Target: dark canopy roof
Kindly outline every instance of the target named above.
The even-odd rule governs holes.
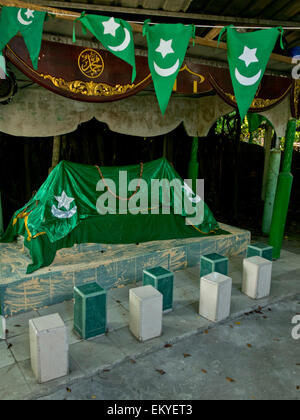
[[[294,25],[300,27],[300,2],[296,0],[289,0],[285,1],[281,0],[81,0],[77,2],[48,0],[38,0],[34,3],[68,8],[94,10],[109,12],[139,15],[140,19],[150,17],[158,19],[167,18],[170,20],[179,21],[183,19],[187,21],[191,20],[195,23],[214,23],[219,25],[224,23],[247,24],[247,23],[273,26],[279,23],[285,26]],[[300,31],[291,30],[286,32],[286,37],[290,48],[291,46],[300,45]],[[211,31],[208,30],[199,30],[198,34],[205,36]],[[213,37],[213,31],[209,35]]]
[[[33,3],[45,6],[50,6],[80,12],[84,10],[88,13],[95,13],[123,18],[129,21],[141,23],[147,18],[151,18],[152,22],[187,23],[209,26],[205,28],[197,27],[197,36],[203,39],[204,43],[188,50],[187,59],[194,60],[199,63],[227,67],[227,55],[224,49],[216,48],[216,41],[221,30],[220,26],[232,24],[236,26],[257,27],[273,27],[278,26],[298,28],[284,31],[287,49],[283,52],[278,44],[274,52],[280,55],[288,55],[288,49],[296,45],[300,45],[300,1],[264,0],[82,0],[78,2],[47,0],[32,0]],[[73,23],[51,18],[45,25],[44,39],[67,43],[71,42]],[[271,58],[267,70],[271,73],[282,75],[290,75],[293,65],[290,60],[282,60],[279,56],[279,60]],[[147,50],[146,40],[138,32],[135,36],[135,45],[138,54],[145,55]],[[83,36],[78,34],[77,42],[95,41],[91,36]]]

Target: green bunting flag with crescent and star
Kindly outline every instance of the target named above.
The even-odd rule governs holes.
[[[23,37],[31,59],[34,69],[37,69],[38,65],[38,61],[41,45],[44,21],[45,19],[46,13],[28,9],[9,7],[2,7],[0,22],[0,51],[2,51],[6,44],[20,31]]]
[[[84,28],[89,30],[103,45],[106,49],[119,58],[131,65],[133,69],[132,74],[132,82],[135,80],[136,76],[135,49],[132,29],[129,23],[121,19],[111,17],[95,15],[87,15],[83,12],[80,18],[76,19],[80,21]],[[73,40],[75,43],[75,32],[73,32]]]
[[[243,120],[252,104],[253,100],[266,69],[267,65],[280,33],[280,31],[282,36],[282,28],[275,28],[259,30],[254,32],[241,33],[231,26],[225,28],[220,35],[227,29],[228,62],[235,96],[241,119]]]
[[[147,37],[148,47],[148,62],[152,77],[156,94],[162,114],[164,114],[168,105],[176,79],[184,60],[190,39],[195,36],[195,28],[193,25],[173,24],[165,24],[149,25],[149,19],[144,24],[144,33]]]

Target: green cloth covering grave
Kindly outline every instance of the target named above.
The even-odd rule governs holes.
[[[120,244],[138,243],[151,241],[198,237],[228,233],[221,230],[213,215],[206,204],[202,200],[204,213],[200,224],[187,223],[193,216],[191,212],[186,213],[181,201],[196,202],[196,198],[166,159],[162,158],[145,164],[121,167],[98,167],[62,161],[56,166],[40,189],[26,205],[15,213],[4,235],[0,238],[0,242],[12,242],[20,235],[24,237],[25,246],[29,249],[32,261],[26,270],[28,274],[42,267],[49,266],[53,261],[58,250],[71,247],[75,244],[87,243]],[[154,207],[151,198],[151,187],[148,193],[144,194],[145,188],[150,187],[153,179],[170,181],[178,179],[183,198],[179,197],[178,190],[171,188],[169,198],[171,210],[168,214],[163,214],[165,207],[161,190],[159,190],[159,199]],[[119,192],[123,182],[120,177],[121,172],[126,174],[126,193]],[[124,215],[124,208],[130,205],[132,211]],[[174,214],[174,208],[180,209],[181,204],[183,209],[180,214]],[[109,210],[110,214],[105,214],[105,208]]]

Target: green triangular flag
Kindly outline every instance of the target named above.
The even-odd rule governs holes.
[[[280,32],[280,28],[274,28],[245,33],[240,33],[233,27],[227,27],[227,34],[228,58],[230,72],[235,96],[241,118],[243,120],[249,109],[252,103],[267,66],[271,54],[274,48]]]
[[[144,36],[146,33],[148,45],[148,62],[152,77],[156,94],[162,114],[164,114],[168,105],[177,76],[183,63],[190,40],[194,35],[194,25],[172,24],[165,24],[149,25],[149,21],[144,22]]]
[[[2,7],[0,22],[0,51],[2,51],[6,44],[20,31],[23,37],[29,53],[34,69],[37,69],[38,65],[38,59],[40,51],[42,38],[43,28],[46,13],[28,9],[9,7]]]
[[[121,19],[111,17],[95,15],[86,15],[83,13],[79,20],[84,28],[88,29],[104,46],[107,49],[113,54],[124,61],[131,65],[133,69],[132,74],[132,82],[135,80],[136,76],[135,49],[132,29],[129,23]]]

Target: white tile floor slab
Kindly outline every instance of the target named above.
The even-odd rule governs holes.
[[[16,364],[14,365],[6,366],[0,370],[0,400],[16,400],[24,398],[30,394],[30,389],[18,365]]]
[[[58,313],[64,322],[66,322],[72,320],[73,318],[74,303],[73,300],[69,300],[61,303],[40,309],[38,311],[39,316],[44,316],[49,315],[54,313]]]
[[[129,319],[129,313],[124,306],[121,305],[117,303],[107,308],[107,327],[110,332],[124,327],[128,325]]]
[[[87,374],[93,374],[99,371],[105,369],[109,365],[119,362],[125,359],[126,355],[110,340],[108,336],[104,335],[100,337],[92,340],[84,341],[71,345],[69,351],[70,355],[79,367],[81,369]]]
[[[30,391],[41,395],[46,393],[51,392],[51,390],[55,389],[70,382],[71,381],[79,379],[84,377],[84,373],[73,359],[69,356],[69,375],[64,377],[59,378],[43,384],[38,384],[32,370],[30,360],[23,361],[18,364],[21,371],[25,379],[26,383],[30,389]]]
[[[8,347],[8,345],[6,341],[0,341],[0,369],[11,365],[15,363],[15,360],[12,353]]]
[[[6,321],[6,327],[8,331],[7,337],[9,338],[20,335],[26,333],[28,333],[29,329],[29,320],[40,316],[38,312],[36,311],[29,311],[31,312],[22,313],[12,317],[7,318]]]
[[[24,333],[24,334],[13,337],[6,341],[11,345],[10,349],[16,361],[18,362],[26,360],[30,358],[29,333]]]

